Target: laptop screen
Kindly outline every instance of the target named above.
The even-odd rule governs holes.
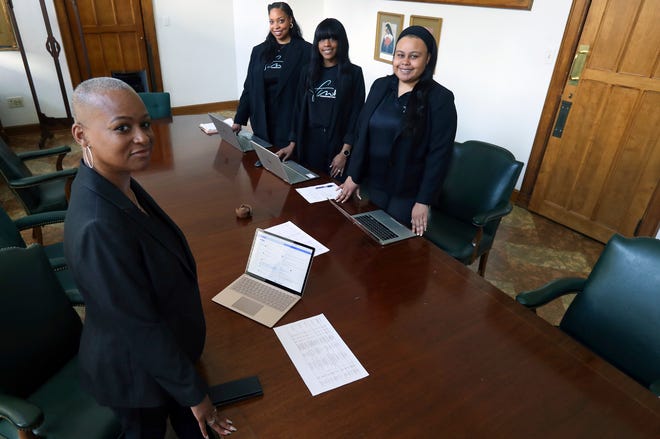
[[[301,294],[303,290],[311,265],[314,252],[314,248],[273,234],[257,228],[247,267],[247,273],[264,281],[277,285],[292,293]]]

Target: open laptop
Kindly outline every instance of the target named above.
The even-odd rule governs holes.
[[[334,200],[330,199],[331,204],[369,236],[381,245],[385,245],[400,241],[417,236],[409,229],[401,224],[383,210],[376,210],[352,215],[347,212]]]
[[[215,127],[218,133],[222,139],[242,152],[254,150],[250,141],[252,137],[252,133],[242,131],[237,135],[232,129],[230,125],[226,123],[217,115],[209,112],[208,115]]]
[[[271,327],[282,317],[301,299],[309,274],[314,254],[314,248],[257,228],[254,237],[245,273],[214,297],[213,301],[266,326]]]
[[[310,180],[319,177],[319,176],[301,165],[293,161],[281,161],[277,155],[268,149],[271,145],[253,135],[251,140],[260,162],[267,170],[290,184],[294,184]]]

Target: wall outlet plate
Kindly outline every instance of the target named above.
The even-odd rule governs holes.
[[[17,108],[22,107],[24,106],[23,97],[17,96],[15,97],[8,97],[7,99],[7,103],[9,108]]]

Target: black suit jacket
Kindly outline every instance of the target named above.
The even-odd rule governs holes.
[[[366,183],[397,197],[408,198],[415,202],[431,205],[439,191],[448,167],[456,131],[457,119],[453,93],[435,81],[430,91],[426,129],[420,144],[413,144],[411,137],[402,135],[402,126],[399,126],[394,140],[390,158],[386,170],[378,170],[374,175],[387,175],[387,181],[363,181],[369,177],[369,122],[376,109],[387,93],[393,90],[396,94],[398,79],[393,75],[376,80],[372,86],[360,116],[358,127],[357,141],[353,148],[348,173],[357,184]]]
[[[365,88],[362,70],[358,65],[350,64],[347,72],[343,74],[337,87],[337,97],[328,126],[330,134],[330,144],[336,147],[333,154],[329,157],[328,165],[345,144],[354,145],[356,136],[356,129],[357,121],[365,99]],[[304,162],[305,148],[314,146],[306,144],[305,129],[308,123],[309,100],[310,92],[313,96],[314,92],[306,87],[309,75],[308,65],[301,72],[299,95],[296,102],[294,128],[295,135],[291,140],[296,141],[296,157]]]
[[[86,303],[86,313],[79,355],[82,385],[103,405],[119,407],[151,407],[163,404],[168,394],[184,407],[199,404],[207,391],[206,384],[196,371],[194,365],[201,355],[205,339],[205,324],[198,287],[195,262],[182,232],[148,194],[132,179],[131,186],[141,204],[152,216],[145,215],[115,186],[82,162],[72,187],[72,195],[66,217],[64,235],[65,256]]]
[[[267,43],[265,42],[253,47],[248,67],[247,77],[244,83],[244,87],[234,119],[235,123],[246,125],[249,118],[254,135],[272,143],[274,139],[269,139],[267,124],[265,87],[264,82],[264,63],[262,56],[267,47]],[[311,44],[301,39],[292,39],[287,49],[286,60],[283,66],[277,92],[278,100],[278,106],[275,112],[277,124],[291,131],[293,113],[301,68],[309,62],[311,51]]]

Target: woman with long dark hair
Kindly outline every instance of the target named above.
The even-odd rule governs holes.
[[[297,88],[297,82],[302,66],[308,63],[311,45],[303,39],[299,26],[289,5],[284,2],[275,2],[268,5],[270,31],[264,42],[253,48],[248,67],[248,71],[232,128],[237,134],[241,129],[242,125],[246,125],[249,118],[254,134],[276,146],[281,147],[288,145],[291,134],[291,123]]]
[[[295,152],[298,160],[307,166],[323,172],[327,172],[333,177],[341,179],[355,139],[356,122],[364,101],[365,93],[364,80],[361,67],[351,63],[349,57],[349,45],[345,29],[339,21],[331,17],[322,21],[316,28],[309,67],[303,71],[300,83],[304,84],[304,88],[300,88],[295,111],[296,116],[295,141],[276,153],[285,160]]]
[[[456,131],[457,119],[453,93],[435,81],[433,75],[437,59],[437,46],[432,34],[422,26],[411,26],[402,31],[396,43],[393,61],[393,74],[375,81],[369,93],[358,123],[358,138],[353,151],[347,177],[337,198],[341,202],[345,202],[355,193],[359,197],[359,185],[364,183],[368,190],[370,200],[404,224],[411,224],[412,231],[421,236],[427,228],[429,208],[440,188],[448,167]]]

